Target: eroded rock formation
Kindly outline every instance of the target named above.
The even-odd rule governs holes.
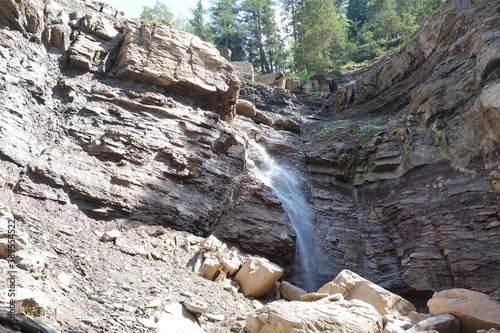
[[[287,223],[286,215],[268,187],[256,180],[252,180],[246,166],[246,138],[229,125],[235,115],[235,104],[239,89],[239,82],[231,66],[213,46],[169,26],[124,19],[115,12],[108,13],[95,3],[76,4],[70,13],[66,3],[53,1],[44,5],[33,2],[21,2],[2,22],[23,32],[5,29],[0,30],[1,112],[3,121],[0,125],[0,154],[2,158],[2,177],[16,193],[63,204],[75,204],[90,216],[106,219],[126,218],[131,220],[166,225],[205,236],[217,228],[222,231],[232,229],[227,238],[246,251],[265,255],[284,265],[290,262],[294,235]],[[25,9],[34,5],[39,16],[32,18]],[[55,17],[59,19],[63,33],[55,34]],[[265,220],[268,229],[252,228]],[[51,43],[44,43],[41,39],[49,34]],[[244,218],[232,213],[245,210]],[[245,208],[247,200],[253,200],[250,208]],[[254,192],[260,193],[261,198],[252,196]],[[65,40],[56,42],[56,35]],[[28,24],[22,20],[36,20]],[[5,0],[3,6],[11,4]]]
[[[420,36],[397,53],[352,76],[353,80],[338,90],[334,98],[334,112],[339,120],[326,123],[306,142],[307,167],[311,176],[311,194],[320,238],[327,254],[318,264],[319,270],[329,266],[333,272],[342,267],[349,267],[393,290],[414,291],[436,290],[457,286],[492,293],[499,284],[499,254],[491,249],[500,245],[499,200],[495,192],[496,172],[500,161],[498,131],[492,129],[496,124],[499,77],[499,22],[498,4],[494,1],[449,1],[431,20]]]

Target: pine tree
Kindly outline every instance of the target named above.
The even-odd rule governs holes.
[[[205,23],[203,6],[201,0],[199,0],[195,8],[190,10],[193,18],[189,20],[190,26],[190,32],[199,37],[204,41],[213,42],[213,35],[209,24]]]
[[[243,47],[243,33],[239,19],[239,8],[236,0],[217,0],[210,9],[211,25],[215,35],[214,42],[217,47],[230,49],[232,52],[232,60],[237,61],[242,61],[245,57],[245,53]]]
[[[300,12],[303,8],[305,0],[282,0],[284,12],[283,13],[288,21],[287,27],[292,31],[288,31],[291,35],[295,43],[297,43],[299,39],[299,31],[298,33],[300,22],[299,24],[300,18],[298,17]]]
[[[345,29],[343,27],[340,16],[337,11],[332,0],[306,0],[304,7],[298,13],[298,41],[295,46],[294,52],[296,65],[296,69],[301,72],[307,73],[313,71],[323,73],[333,68],[333,59],[334,55],[339,53],[343,50],[347,38]]]
[[[275,13],[272,0],[245,0],[242,4],[242,8],[244,27],[246,34],[246,48],[249,61],[253,63],[263,73],[270,73],[281,67],[284,62],[282,52],[284,48],[283,43],[280,38],[275,18]]]
[[[349,0],[347,6],[346,15],[347,19],[351,21],[350,26],[351,34],[357,39],[358,39],[361,31],[368,18],[367,7],[368,9],[368,0]]]

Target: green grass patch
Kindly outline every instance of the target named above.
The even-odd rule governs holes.
[[[367,141],[373,138],[374,136],[378,131],[378,129],[373,127],[368,127],[360,132],[358,135],[358,140],[361,141]]]
[[[347,129],[351,131],[359,131],[360,129],[360,125],[356,123],[350,123],[347,125]]]
[[[43,324],[45,324],[45,319],[42,317],[37,315],[36,311],[29,307],[23,307],[22,310],[23,313],[32,317],[38,321]]]

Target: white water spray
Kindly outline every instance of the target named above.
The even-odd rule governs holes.
[[[257,176],[261,181],[272,189],[274,193],[281,202],[283,207],[289,218],[296,235],[296,251],[292,267],[293,282],[308,292],[315,291],[315,271],[314,267],[316,255],[315,246],[314,227],[310,217],[309,206],[304,195],[301,190],[297,176],[291,169],[286,166],[278,164],[267,152],[265,148],[256,142],[251,141],[250,154],[250,158],[255,164],[259,171]]]

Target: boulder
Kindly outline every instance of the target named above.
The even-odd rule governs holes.
[[[411,311],[415,311],[415,308],[412,304],[401,297],[392,293],[385,289],[365,279],[353,272],[348,270],[343,270],[336,278],[319,289],[317,293],[341,293],[346,300],[358,299],[372,305],[382,315],[390,314],[396,316],[407,316]]]
[[[372,306],[364,302],[357,300],[348,301],[326,298],[313,303],[305,302],[273,302],[267,305],[249,318],[246,323],[246,333],[262,333],[267,332],[278,333],[301,332],[329,332],[333,333],[340,332],[375,333],[382,332],[382,318]]]
[[[333,296],[327,293],[306,293],[308,294],[300,295],[300,300],[306,302],[312,302],[328,297]],[[340,295],[343,299],[343,296],[340,294],[336,294],[336,295]]]
[[[300,127],[297,122],[291,119],[287,118],[280,118],[276,120],[275,124],[275,128],[279,130],[283,130],[294,133],[300,133]]]
[[[254,103],[250,102],[250,101],[238,99],[237,103],[236,104],[236,113],[243,116],[253,119],[256,115],[256,109]]]
[[[286,299],[290,301],[299,301],[301,300],[301,296],[306,294],[307,292],[304,290],[286,281],[282,281],[279,288],[281,296]]]
[[[285,88],[291,92],[296,93],[301,93],[302,89],[300,81],[295,79],[287,79],[286,81]]]
[[[268,74],[255,76],[255,81],[258,82],[266,84],[270,86],[278,88],[285,89],[285,85],[286,79],[284,74],[282,73],[270,73],[272,74]]]
[[[452,289],[434,293],[433,297],[428,301],[429,313],[433,316],[448,314],[453,315],[459,319],[462,333],[474,333],[479,330],[483,329],[487,330],[493,328],[500,329],[500,305],[492,301],[488,295],[482,293],[464,289]]]
[[[135,20],[127,20],[125,24],[123,35],[123,44],[118,54],[116,76],[125,79],[134,79],[138,81],[155,84],[190,98],[202,107],[209,107],[218,112],[223,120],[231,121],[235,115],[235,104],[239,93],[240,83],[230,63],[220,55],[219,51],[212,45],[193,35],[180,31],[169,25]]]
[[[103,241],[108,242],[113,241],[122,236],[121,232],[118,230],[110,230],[112,231],[107,231],[102,234],[101,239]]]
[[[239,253],[236,249],[232,248],[232,249],[226,251],[221,255],[219,259],[222,265],[221,270],[226,273],[227,273],[228,277],[233,275],[238,271],[242,264]]]
[[[221,56],[225,58],[226,60],[231,61],[232,51],[228,48],[217,48],[217,49],[221,55]]]
[[[207,256],[203,261],[203,262],[199,271],[199,274],[203,277],[209,280],[213,280],[217,277],[221,264],[219,260],[214,256]]]
[[[209,237],[201,242],[201,248],[198,255],[197,264],[195,264],[195,271],[205,278],[216,282],[221,281],[227,276],[232,276],[238,271],[241,265],[241,260],[238,252],[235,248],[228,249],[226,244],[222,242],[211,234]]]
[[[268,261],[267,259],[255,257],[249,257],[236,275],[234,279],[240,286],[243,293],[246,297],[259,297],[265,295],[266,293],[279,278],[283,275],[284,271],[282,268]]]
[[[270,127],[273,127],[273,119],[266,114],[265,111],[257,110],[256,111],[256,115],[254,119],[253,119],[256,123],[260,124],[259,123],[266,125]]]
[[[404,333],[405,331],[405,329],[399,325],[398,324],[397,322],[387,322],[384,327],[383,333]]]
[[[419,313],[415,311],[413,311],[409,313],[407,317],[412,321],[412,323],[416,324],[430,317],[430,315],[428,314]]]
[[[327,96],[332,92],[332,87],[333,83],[331,78],[320,76],[313,76],[302,85],[302,93],[309,94]]]
[[[452,315],[439,315],[432,317],[428,318],[420,322],[416,325],[410,329],[406,331],[410,333],[434,331],[438,331],[440,333],[460,333],[460,323],[457,318]]]
[[[200,300],[187,300],[183,302],[183,306],[190,312],[194,314],[202,314],[206,312],[208,308],[208,304]]]
[[[220,251],[224,251],[227,250],[227,246],[221,241],[216,237],[213,235],[211,235],[203,241],[201,243],[203,253],[204,252],[208,252],[210,251],[215,253]]]
[[[197,324],[196,319],[182,304],[178,303],[173,303],[166,305],[157,323],[158,333],[198,333],[203,331],[201,327]]]
[[[241,61],[243,62],[231,62],[231,64],[235,70],[238,77],[241,78],[252,81],[254,81],[254,72],[253,65],[251,62],[247,62]]]

